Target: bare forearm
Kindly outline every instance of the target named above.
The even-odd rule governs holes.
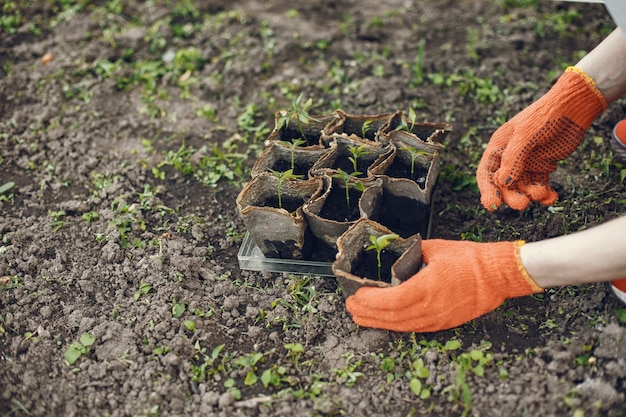
[[[595,81],[598,88],[602,93],[609,104],[613,102],[626,93],[626,36],[617,28],[602,42],[597,46],[587,55],[578,62],[575,66],[581,69],[585,72]]]
[[[537,242],[529,243],[520,247],[520,254],[522,263],[535,282],[542,288],[609,281],[626,277],[626,215],[605,224],[572,234]]]

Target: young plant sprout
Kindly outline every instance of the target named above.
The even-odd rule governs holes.
[[[299,146],[306,144],[306,141],[302,139],[298,138],[296,139],[291,140],[293,141],[281,141],[279,142],[289,147],[291,152],[291,170],[293,171],[295,167],[295,149]]]
[[[295,119],[302,138],[306,140],[306,137],[304,133],[303,126],[311,121],[318,121],[308,114],[308,109],[312,106],[313,102],[310,97],[306,102],[302,103],[303,97],[302,93],[294,99],[292,103],[283,115],[278,118],[277,123],[277,128],[288,127],[291,120]]]
[[[385,234],[380,236],[370,235],[369,238],[371,244],[365,248],[367,251],[372,250],[376,250],[377,254],[378,278],[380,281],[381,277],[381,269],[382,265],[381,260],[381,254],[383,250],[387,247],[392,240],[399,238],[399,234],[392,233],[390,234]]]
[[[357,172],[357,165],[358,159],[361,155],[365,155],[370,153],[369,151],[365,150],[365,144],[359,146],[353,145],[349,145],[349,150],[352,156],[348,158],[352,163],[353,167],[353,172]],[[358,175],[362,174],[361,173],[360,171]]]
[[[365,187],[361,182],[357,180],[352,179],[356,177],[362,173],[357,171],[351,173],[347,173],[340,168],[337,168],[337,173],[332,175],[332,177],[340,179],[345,182],[345,186],[346,200],[348,208],[350,207],[350,198],[349,194],[350,188],[353,188],[360,191],[364,191]]]
[[[412,147],[407,146],[405,147],[400,148],[400,150],[406,151],[410,154],[411,160],[411,176],[415,175],[414,174],[415,168],[415,159],[416,161],[418,155],[426,155],[430,154],[429,152],[417,149]]]
[[[362,135],[361,137],[365,139],[366,138],[366,134],[371,128],[372,120],[366,120],[361,127],[361,131]]]
[[[277,178],[277,190],[278,202],[279,208],[283,209],[282,204],[282,196],[281,189],[282,185],[285,180],[292,180],[301,178],[304,176],[294,174],[292,169],[285,171],[281,172],[270,169],[271,173]]]
[[[415,112],[412,108],[409,108],[409,110],[407,118],[410,122],[410,126],[408,125],[404,119],[402,119],[400,125],[394,130],[404,130],[410,132],[412,132],[414,128],[416,121],[417,116]]]

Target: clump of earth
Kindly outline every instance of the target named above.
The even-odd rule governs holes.
[[[341,289],[333,277],[241,270],[237,256],[245,231],[234,202],[274,123],[274,112],[287,108],[300,93],[313,99],[312,113],[324,114],[340,108],[355,115],[414,109],[420,121],[452,123],[454,130],[446,140],[433,210],[431,238],[487,240],[540,240],[592,227],[624,213],[626,162],[613,157],[608,140],[612,127],[626,112],[620,100],[595,121],[580,148],[558,168],[551,181],[561,198],[551,209],[536,204],[521,213],[505,208],[491,214],[481,208],[473,174],[485,144],[497,127],[545,93],[561,71],[591,49],[615,27],[602,4],[520,1],[401,1],[291,2],[281,1],[130,1],[4,2],[0,28],[0,414],[10,416],[290,416],[525,415],[624,416],[626,412],[626,312],[604,284],[552,289],[538,296],[509,300],[495,311],[452,330],[426,334],[404,334],[356,327],[345,309]]]

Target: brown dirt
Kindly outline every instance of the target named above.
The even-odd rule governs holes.
[[[432,238],[537,241],[590,227],[624,213],[626,197],[620,162],[613,160],[606,138],[625,110],[620,100],[595,122],[582,145],[551,178],[561,198],[552,210],[536,205],[521,213],[506,209],[490,214],[481,208],[472,178],[483,147],[496,127],[544,93],[564,66],[573,63],[614,27],[602,6],[541,2],[538,7],[502,6],[524,1],[347,1],[289,2],[281,0],[195,2],[197,14],[185,13],[187,2],[140,1],[102,2],[60,12],[57,2],[23,2],[24,21],[13,34],[0,28],[0,184],[15,183],[0,205],[0,414],[10,416],[280,416],[303,415],[396,416],[419,415],[445,416],[626,415],[626,329],[615,314],[620,305],[603,284],[550,290],[541,296],[510,300],[494,312],[451,331],[412,335],[357,328],[351,321],[334,278],[244,271],[238,268],[237,253],[245,231],[234,202],[242,184],[223,179],[214,186],[203,185],[204,172],[184,173],[184,167],[163,163],[172,154],[187,148],[194,167],[214,150],[251,151],[244,167],[249,170],[263,143],[250,128],[272,125],[274,112],[287,106],[298,93],[315,98],[315,111],[323,114],[337,107],[354,114],[373,114],[415,107],[421,120],[452,123],[455,130],[447,140],[434,208]],[[435,77],[416,85],[414,66],[420,39],[425,39],[424,74],[443,74],[452,85],[437,83]],[[419,358],[430,373],[421,379],[432,395],[421,400],[410,389],[409,380]],[[96,340],[71,367],[63,359],[70,346],[88,332]],[[489,358],[482,373],[462,370],[471,350],[483,350]],[[170,67],[176,51],[200,50],[200,65]],[[492,101],[475,79],[490,79],[502,94]],[[140,78],[139,63],[160,63],[163,73]],[[275,385],[245,379],[251,370],[260,377],[267,369],[274,370]],[[444,348],[452,338],[462,343],[457,350]],[[285,346],[303,345],[300,357]],[[254,122],[247,125],[244,116],[254,108]],[[51,53],[55,60],[42,64],[44,54]]]

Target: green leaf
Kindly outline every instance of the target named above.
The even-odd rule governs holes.
[[[482,365],[477,365],[471,370],[478,376],[483,376],[485,371]]]
[[[86,333],[80,336],[80,342],[83,346],[87,347],[91,346],[95,343],[96,337],[88,333]]]
[[[621,324],[626,324],[626,308],[619,308],[621,309],[616,309],[616,314]]]
[[[183,324],[184,324],[185,328],[190,331],[194,331],[196,326],[195,327],[195,322],[191,320],[185,320]]]
[[[431,393],[430,389],[426,388],[423,388],[420,394],[420,399],[425,400],[429,398],[430,398]]]
[[[82,353],[72,344],[65,353],[64,358],[66,363],[71,366],[72,365],[81,357]]]
[[[248,386],[254,385],[257,382],[258,378],[254,371],[250,370],[247,374],[244,381],[244,384]]]
[[[3,194],[10,190],[10,189],[14,187],[15,183],[13,182],[8,182],[0,186],[0,194]]]
[[[264,371],[261,376],[261,381],[265,388],[267,388],[272,380],[273,375],[272,374],[271,368]]]
[[[422,383],[419,379],[415,378],[414,378],[410,380],[409,386],[412,392],[417,396],[419,396],[422,390]]]
[[[175,303],[172,308],[172,316],[175,318],[180,318],[184,313],[186,309],[186,307],[184,304],[176,303]]]
[[[461,346],[461,342],[457,340],[449,340],[445,343],[444,348],[444,350],[447,351],[451,351],[459,349]]]

